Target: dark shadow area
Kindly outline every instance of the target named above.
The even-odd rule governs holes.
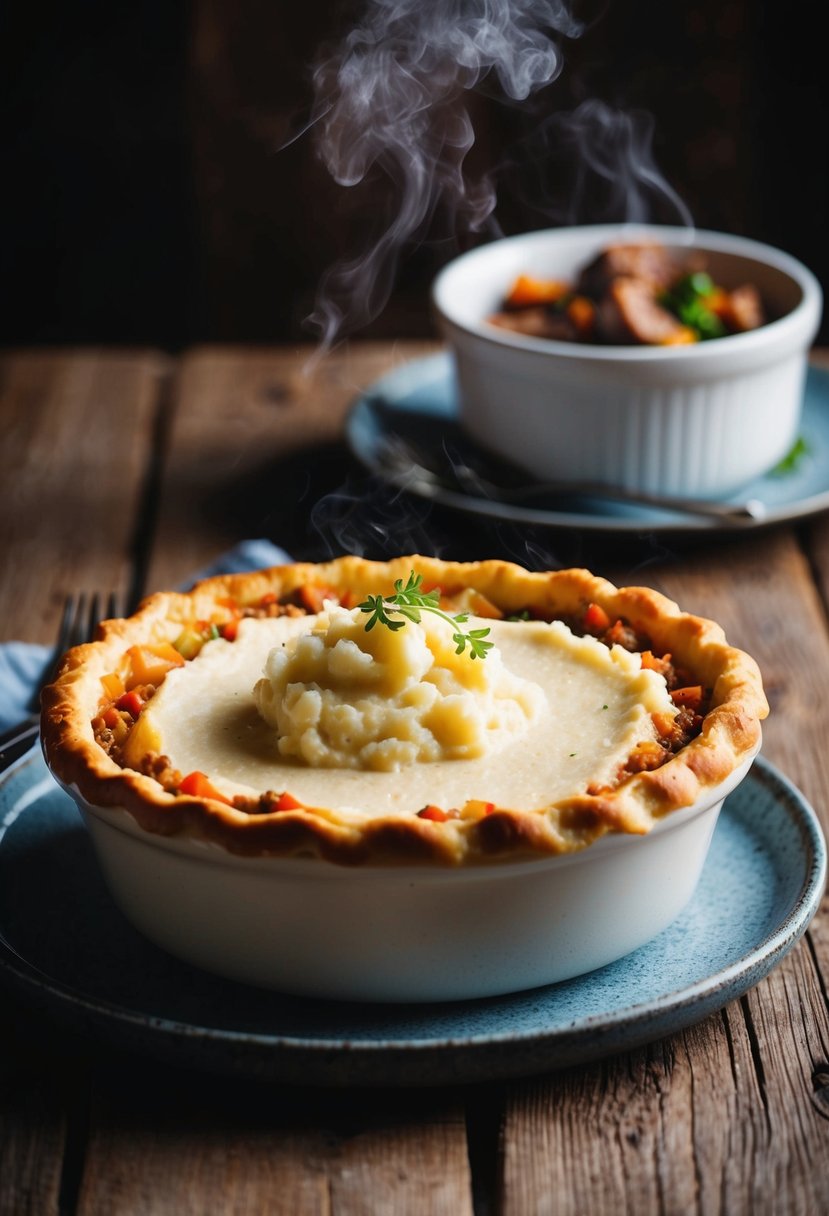
[[[6,5],[0,17],[4,89],[0,109],[5,186],[2,194],[4,313],[0,334],[3,344],[146,343],[177,350],[199,341],[274,342],[314,338],[306,324],[321,278],[338,258],[361,255],[401,203],[394,172],[381,162],[356,186],[337,185],[320,161],[312,132],[301,133],[313,108],[312,65],[338,46],[369,9],[368,3],[323,0],[303,7],[219,0],[121,6],[95,0],[81,7]],[[806,261],[825,284],[829,279],[829,245],[824,218],[829,204],[829,162],[824,145],[829,93],[821,39],[766,0],[698,0],[681,6],[581,0],[573,6],[587,24],[579,38],[559,38],[563,70],[526,102],[505,98],[493,73],[464,101],[476,136],[463,168],[472,180],[491,176],[497,191],[496,222],[505,233],[562,223],[572,199],[572,182],[556,151],[555,123],[587,100],[651,121],[654,162],[697,226],[742,234],[779,246]],[[460,247],[491,237],[492,229],[463,230],[439,204],[414,238],[401,247],[387,307],[359,331],[368,337],[432,336],[427,296],[434,273]],[[577,221],[625,218],[601,213],[601,191],[593,190]]]
[[[349,552],[380,561],[405,553],[434,555],[449,560],[505,559],[538,570],[585,566],[597,573],[627,571],[632,579],[653,564],[668,565],[700,547],[709,553],[719,544],[733,543],[733,534],[638,531],[616,535],[564,527],[535,526],[482,518],[473,513],[452,510],[393,487],[368,472],[343,444],[333,443],[301,449],[283,459],[267,461],[236,479],[206,489],[196,508],[231,541],[250,536],[265,536],[298,560],[323,561]],[[273,495],[274,485],[280,485],[280,495]]]

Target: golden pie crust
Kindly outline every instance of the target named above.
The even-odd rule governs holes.
[[[619,588],[581,568],[537,573],[500,559],[460,564],[414,554],[382,563],[348,556],[323,564],[294,563],[250,573],[204,579],[188,593],[166,592],[150,595],[131,618],[102,622],[95,642],[69,650],[56,679],[42,696],[42,741],[47,764],[61,783],[76,789],[92,807],[124,808],[146,832],[209,841],[241,856],[316,856],[341,864],[435,863],[460,864],[514,860],[577,851],[608,832],[644,834],[664,815],[692,804],[716,788],[757,751],[768,706],[758,665],[748,654],[729,645],[719,624],[685,612],[662,594],[644,587]],[[213,799],[168,792],[155,778],[121,766],[96,742],[91,723],[102,701],[101,678],[116,669],[129,646],[172,641],[186,623],[215,616],[217,605],[230,600],[253,607],[265,597],[283,599],[309,585],[322,585],[355,603],[371,594],[390,594],[396,579],[405,581],[413,569],[447,594],[471,587],[508,617],[530,611],[535,618],[579,621],[591,603],[644,636],[655,655],[669,655],[711,693],[699,733],[657,769],[629,774],[615,788],[577,794],[536,810],[500,806],[480,818],[453,818],[443,822],[398,813],[347,823],[328,807],[251,812]],[[416,791],[417,765],[400,774]]]

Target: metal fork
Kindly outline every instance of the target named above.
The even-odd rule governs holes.
[[[585,497],[656,508],[686,515],[703,516],[725,525],[760,523],[766,515],[765,505],[757,499],[734,502],[678,497],[671,495],[635,491],[594,481],[525,481],[515,485],[498,484],[474,468],[460,456],[443,449],[438,457],[440,467],[419,448],[399,436],[385,435],[378,441],[376,451],[383,473],[403,489],[416,489],[423,493],[442,489],[508,504],[543,504],[544,499],[555,498],[565,501],[577,497]]]
[[[38,739],[40,720],[40,697],[43,688],[54,680],[66,652],[73,647],[93,639],[100,620],[119,616],[119,598],[114,591],[104,596],[98,593],[82,593],[66,595],[53,649],[40,679],[31,694],[26,707],[26,716],[19,722],[0,734],[0,773],[30,749]]]

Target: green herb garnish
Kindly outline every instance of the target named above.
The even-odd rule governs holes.
[[[411,571],[405,586],[402,579],[394,581],[395,594],[387,598],[382,595],[370,596],[358,606],[361,611],[371,615],[365,626],[367,633],[379,623],[394,631],[399,630],[408,620],[419,624],[422,612],[430,612],[446,621],[454,627],[453,640],[456,644],[456,654],[461,654],[469,647],[471,659],[484,658],[494,644],[485,640],[490,631],[489,627],[464,631],[458,627],[468,622],[469,612],[450,616],[439,607],[440,592],[437,588],[427,592],[422,591],[423,576]],[[401,621],[393,618],[390,614],[402,617]]]
[[[709,306],[708,301],[717,289],[710,276],[704,272],[695,272],[684,276],[676,282],[670,292],[662,295],[661,303],[685,325],[694,331],[697,338],[702,341],[727,335],[728,331],[723,322]]]
[[[771,471],[771,476],[777,477],[789,475],[795,471],[803,459],[809,452],[809,447],[804,437],[799,436],[787,454]]]

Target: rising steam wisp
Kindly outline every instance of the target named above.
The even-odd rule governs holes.
[[[320,58],[313,75],[315,102],[312,129],[318,154],[335,182],[350,188],[371,177],[383,177],[386,190],[371,197],[382,199],[377,229],[368,247],[332,266],[323,277],[309,322],[319,335],[321,351],[327,350],[344,329],[354,330],[378,316],[391,293],[401,251],[422,239],[438,207],[455,233],[482,231],[495,209],[495,187],[487,174],[470,179],[464,164],[475,138],[467,96],[491,77],[509,100],[521,101],[556,79],[563,62],[558,39],[579,37],[582,29],[565,0],[369,0],[361,21],[334,51]]]

